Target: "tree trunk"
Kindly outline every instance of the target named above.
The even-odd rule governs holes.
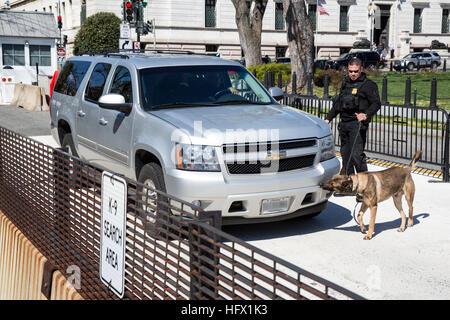
[[[314,33],[309,19],[307,15],[306,8],[304,0],[282,0],[283,4],[283,11],[286,22],[287,34],[287,39],[291,61],[292,75],[294,71],[297,76],[297,88],[302,89],[307,83],[308,74],[313,79],[314,53]]]
[[[255,0],[251,1],[239,0],[231,0],[236,10],[236,22],[241,46],[244,54],[246,66],[254,65],[258,65],[262,63],[261,48],[262,21],[267,4],[267,0]],[[251,5],[254,1],[254,5],[250,18]]]

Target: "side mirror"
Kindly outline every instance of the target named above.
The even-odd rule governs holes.
[[[269,90],[269,92],[274,99],[278,101],[282,100],[284,96],[284,94],[281,88],[277,87],[271,87]]]
[[[126,104],[125,99],[122,95],[118,94],[112,94],[107,94],[100,97],[98,101],[98,105],[102,108],[111,110],[115,110],[123,113],[128,116],[131,112],[132,108],[132,103],[127,103]]]

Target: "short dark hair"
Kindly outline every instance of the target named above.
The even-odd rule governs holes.
[[[351,58],[348,64],[348,66],[353,65],[351,66],[355,65],[360,67],[362,66],[362,62],[361,59],[357,58],[358,57],[354,57],[352,58]]]

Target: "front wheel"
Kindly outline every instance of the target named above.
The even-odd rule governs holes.
[[[155,191],[157,190],[166,193],[166,189],[165,185],[163,172],[161,166],[155,163],[149,163],[143,166],[139,174],[138,181],[145,186],[139,187],[142,203],[142,208],[145,214],[146,224],[150,232],[155,236],[160,235],[162,227],[166,224],[168,216],[170,213],[168,206],[169,202],[167,198]]]
[[[72,135],[71,133],[66,133],[63,137],[63,139],[61,145],[62,148],[66,148],[68,149],[68,153],[72,156],[78,157],[78,154],[75,148],[73,140]]]

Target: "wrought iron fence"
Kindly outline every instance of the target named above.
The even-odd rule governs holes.
[[[449,165],[450,119],[448,111],[440,108],[418,107],[397,105],[383,104],[378,112],[372,119],[367,134],[366,151],[378,154],[391,156],[402,159],[411,159],[417,150],[423,150],[421,162],[439,166],[442,171],[444,181],[449,182]],[[320,117],[324,118],[332,106],[332,100],[319,98],[312,96],[305,96],[293,94],[285,94],[283,103]],[[339,117],[331,123],[336,145],[340,147],[340,139],[338,131]]]
[[[364,299],[358,295],[246,243],[219,230],[221,217],[219,212],[207,212],[166,194],[150,188],[126,178],[127,185],[125,273],[125,299]],[[44,274],[48,280],[55,269],[64,274],[72,267],[78,268],[80,277],[77,291],[85,299],[119,299],[100,279],[99,270],[100,263],[102,170],[64,152],[0,127],[0,210],[32,243],[48,260]],[[50,298],[50,293],[43,288],[43,292]]]

